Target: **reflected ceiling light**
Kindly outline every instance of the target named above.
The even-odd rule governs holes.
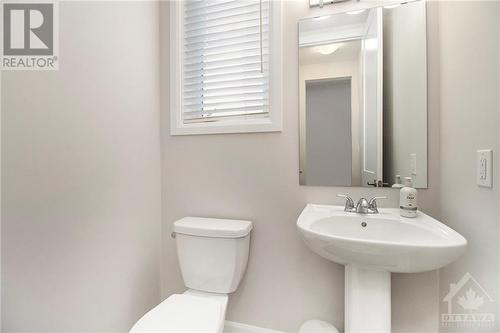
[[[396,4],[385,6],[383,7],[386,9],[390,9],[395,8],[401,5],[401,3],[396,3]]]
[[[347,14],[352,15],[357,15],[362,13],[367,9],[362,9],[360,10],[348,11]]]
[[[328,55],[333,53],[337,50],[342,46],[342,44],[336,43],[337,44],[332,44],[322,45],[314,47],[314,51],[315,51],[323,55]]]

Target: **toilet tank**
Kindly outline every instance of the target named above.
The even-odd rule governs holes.
[[[253,227],[251,221],[190,217],[186,217],[175,222],[174,227],[178,258],[183,278],[186,286],[191,289],[216,293],[232,293],[236,290],[245,272],[248,260],[249,252],[250,232]]]

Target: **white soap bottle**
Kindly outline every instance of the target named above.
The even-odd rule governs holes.
[[[417,198],[418,200],[417,190],[413,186],[411,177],[405,177],[405,186],[400,191],[400,215],[403,217],[413,218],[417,216]]]

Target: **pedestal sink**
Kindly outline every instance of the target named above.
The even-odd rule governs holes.
[[[399,209],[379,209],[379,214],[360,214],[344,212],[344,207],[308,204],[298,218],[297,226],[305,242],[315,253],[334,262],[345,265],[345,333],[362,333],[366,332],[389,333],[391,329],[391,295],[390,272],[407,273],[428,271],[443,267],[455,260],[464,252],[467,245],[466,239],[457,232],[422,212],[415,218],[404,218],[399,216]]]

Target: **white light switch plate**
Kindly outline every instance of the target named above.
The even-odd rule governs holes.
[[[410,167],[411,175],[416,176],[417,174],[417,155],[416,153],[412,153],[411,155],[410,153]]]
[[[477,183],[479,186],[491,188],[493,183],[492,180],[492,150],[488,149],[489,150],[477,150]]]

